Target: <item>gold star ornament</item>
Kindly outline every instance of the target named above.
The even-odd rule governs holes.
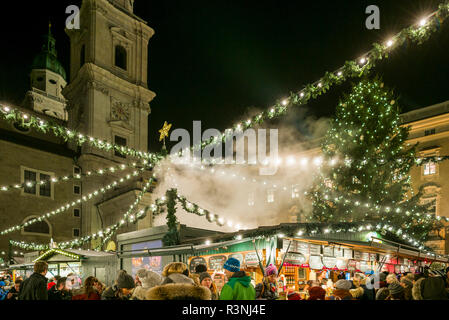
[[[165,120],[165,122],[162,129],[159,130],[160,134],[160,141],[164,140],[167,136],[168,138],[168,134],[172,126],[172,124],[168,124]]]

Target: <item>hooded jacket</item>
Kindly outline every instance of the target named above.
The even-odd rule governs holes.
[[[197,286],[192,283],[170,283],[162,285],[149,289],[145,296],[146,300],[211,300],[211,293],[209,289],[205,287],[201,286]]]
[[[328,297],[326,297],[326,300],[355,300],[349,291],[350,290],[338,289],[334,289],[333,292],[332,296]]]
[[[420,283],[421,295],[424,300],[448,300],[448,294],[445,288],[445,280],[441,277],[428,277]]]
[[[21,288],[19,294],[19,300],[48,300],[47,283],[47,279],[42,275],[38,273],[34,273],[21,284]]]
[[[421,283],[426,279],[424,278],[419,278],[413,285],[412,290],[412,294],[413,300],[423,300],[423,298],[421,294]]]
[[[255,300],[256,294],[255,289],[251,283],[251,278],[243,271],[239,271],[234,273],[227,283],[223,287],[220,296],[220,300]]]

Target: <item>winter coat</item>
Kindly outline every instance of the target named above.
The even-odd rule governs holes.
[[[60,300],[72,300],[71,294],[67,291],[64,291],[56,290],[56,286],[52,286],[50,290],[48,290],[48,300],[53,300],[51,301]]]
[[[426,279],[424,278],[419,278],[414,284],[412,290],[412,294],[413,300],[423,300],[423,298],[421,294],[421,283]]]
[[[113,285],[112,287],[109,287],[105,289],[101,296],[101,300],[129,300],[129,297],[123,295],[117,285]]]
[[[388,287],[383,287],[379,289],[378,289],[376,293],[375,298],[377,300],[385,300],[388,296],[389,298],[389,292]]]
[[[137,286],[134,290],[132,296],[131,295],[131,300],[146,300],[146,295],[151,288],[144,288],[141,286]]]
[[[275,284],[269,283],[265,281],[261,283],[257,284],[255,288],[256,294],[256,299],[269,300],[275,300],[279,298],[278,292]]]
[[[220,296],[220,300],[255,300],[256,294],[254,286],[251,283],[251,278],[243,271],[239,271],[234,273],[227,283],[223,287]]]
[[[101,300],[101,296],[96,292],[93,292],[88,295],[85,293],[78,294],[73,296],[72,299],[73,300]]]
[[[192,278],[188,277],[183,274],[179,273],[172,273],[164,279],[161,285],[172,283],[182,283],[195,285],[195,281]]]
[[[38,273],[33,273],[30,277],[23,282],[19,294],[19,300],[48,300],[47,283],[47,279],[42,275]]]
[[[362,300],[362,298],[364,294],[364,289],[361,287],[359,287],[355,289],[350,289],[349,291],[352,297],[356,300]]]
[[[211,300],[211,293],[209,289],[205,287],[196,285],[192,283],[170,283],[157,286],[149,289],[145,296],[146,300]]]
[[[354,300],[349,290],[338,289],[334,289],[336,290],[333,290],[332,296],[326,297],[326,300]]]
[[[421,295],[424,300],[448,300],[449,298],[448,294],[445,288],[445,280],[441,277],[429,277],[420,283]]]

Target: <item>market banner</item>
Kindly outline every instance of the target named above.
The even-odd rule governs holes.
[[[334,257],[334,247],[327,246],[323,246],[323,255],[329,257]]]
[[[222,270],[225,263],[227,259],[226,256],[222,255],[217,255],[219,256],[213,256],[209,258],[209,269],[214,270]]]
[[[338,258],[336,261],[336,266],[339,270],[343,270],[347,269],[348,261],[348,260],[342,258]]]
[[[310,255],[320,255],[321,253],[321,245],[310,244],[309,248],[310,252]]]
[[[347,249],[339,248],[334,248],[334,257],[339,258],[340,258],[344,257],[344,253],[346,250]],[[352,252],[351,254],[351,259],[352,257]]]
[[[305,255],[309,255],[309,243],[301,242],[297,242],[296,249],[295,251],[301,253]]]
[[[317,255],[311,255],[309,259],[309,264],[311,269],[316,269],[320,270],[323,269],[324,266],[321,259],[321,256]]]
[[[337,263],[337,259],[333,257],[322,257],[322,263],[326,268],[331,269],[335,267]]]
[[[257,255],[255,251],[251,252],[246,253],[244,260],[246,267],[259,267],[259,261]],[[262,255],[262,251],[259,251],[258,250],[260,259],[264,260]]]
[[[285,261],[286,265],[287,264],[300,266],[304,264],[307,260],[305,256],[301,253],[289,252],[286,254]]]
[[[191,259],[189,266],[190,273],[195,273],[195,267],[198,265],[202,264],[207,266],[207,262],[206,261],[203,257],[195,257]]]
[[[353,250],[351,249],[344,249],[344,258],[348,259],[352,259],[353,257]]]

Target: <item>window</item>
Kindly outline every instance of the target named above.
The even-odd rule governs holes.
[[[73,210],[73,216],[78,218],[79,216],[80,218],[80,209],[76,208],[74,209]]]
[[[52,198],[53,187],[51,180],[52,174],[47,172],[40,172],[40,171],[27,168],[22,168],[22,181],[24,184],[23,194],[27,194],[44,197]]]
[[[73,231],[73,237],[79,237],[80,235],[80,229],[78,228],[74,228],[72,229]]]
[[[74,189],[73,190],[74,194],[81,194],[81,187],[77,185],[74,185]]]
[[[76,174],[81,174],[81,169],[78,167],[74,166],[73,169],[73,173]]]
[[[40,173],[39,175],[40,177],[40,188],[39,195],[42,196],[47,197],[51,197],[51,186],[50,175]]]
[[[24,192],[26,193],[35,195],[36,193],[36,176],[37,176],[36,172],[25,170],[24,173],[24,184],[25,182]]]
[[[269,189],[267,192],[267,202],[269,203],[273,203],[274,201],[274,189]]]
[[[424,164],[424,169],[423,173],[425,176],[430,175],[436,174],[436,163],[432,162],[428,162]]]
[[[300,197],[299,190],[299,184],[296,184],[292,186],[292,197],[293,199],[298,198]]]
[[[252,193],[249,193],[248,200],[248,206],[254,206],[255,203],[254,198],[254,192],[250,192]]]
[[[121,137],[119,136],[115,136],[114,141],[115,139],[115,144],[119,146],[127,146],[127,142],[126,138]],[[123,158],[126,158],[126,156],[121,154],[120,152],[116,151],[115,152],[115,156]]]
[[[435,128],[427,130],[425,130],[425,136],[431,135],[435,134]]]
[[[46,220],[42,220],[26,226],[22,229],[22,233],[25,234],[30,233],[38,235],[50,235],[51,233],[51,228],[49,224]],[[31,216],[27,218],[26,218],[23,223],[33,220],[37,218],[36,216]]]
[[[127,52],[125,48],[119,45],[115,47],[115,66],[116,66],[124,70],[127,70]]]
[[[57,82],[55,80],[51,79],[48,81],[52,84],[56,84]]]
[[[80,56],[80,69],[85,63],[85,45],[83,45],[81,49]]]

